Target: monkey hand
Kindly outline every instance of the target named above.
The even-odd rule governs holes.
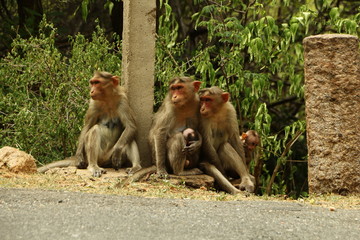
[[[188,145],[187,145],[182,149],[182,153],[191,155],[197,152],[201,145],[200,145],[199,141],[190,141]]]
[[[86,162],[83,154],[81,152],[80,154],[76,154],[75,157],[75,166],[80,169],[85,169],[87,167],[87,163]]]
[[[118,170],[122,165],[126,158],[126,148],[124,147],[120,148],[115,148],[115,149],[111,157],[111,159],[112,165],[115,170]]]
[[[157,174],[159,178],[164,179],[166,179],[168,175],[167,171],[165,170],[167,169],[159,169],[158,167],[157,172]]]

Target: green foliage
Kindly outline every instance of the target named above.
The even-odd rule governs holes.
[[[306,176],[306,140],[303,134],[305,132],[303,56],[302,41],[304,37],[315,34],[332,33],[345,33],[359,35],[359,10],[354,14],[350,3],[338,4],[331,0],[321,1],[283,1],[267,0],[245,1],[210,1],[200,0],[194,1],[192,8],[200,10],[186,15],[192,14],[192,24],[197,31],[205,30],[207,34],[200,36],[195,47],[188,38],[179,41],[179,26],[186,24],[182,20],[183,15],[175,17],[178,11],[172,11],[168,0],[163,0],[160,5],[162,14],[159,20],[159,34],[157,46],[157,86],[165,86],[170,77],[180,74],[190,75],[203,82],[203,86],[216,85],[231,93],[233,103],[238,112],[240,130],[254,129],[259,132],[262,138],[261,160],[259,164],[263,161],[260,192],[264,194],[269,186],[268,193],[279,194],[293,193],[297,195],[306,190],[306,178],[298,177],[298,171],[302,171],[301,176]],[[159,87],[156,97],[159,103],[167,89]],[[291,146],[297,146],[292,151]],[[293,185],[298,180],[303,181]]]
[[[71,40],[72,44],[71,54],[67,59],[55,46],[56,29],[50,24],[43,21],[40,27],[40,33],[38,37],[32,37],[26,40],[18,37],[13,41],[11,52],[0,62],[1,96],[0,114],[1,130],[1,146],[10,145],[21,149],[32,154],[42,163],[64,158],[73,154],[76,149],[76,142],[83,123],[83,119],[88,103],[88,81],[95,70],[105,70],[119,75],[121,67],[121,53],[113,49],[120,49],[115,45],[106,40],[103,30],[99,28],[92,34],[92,41],[87,40],[80,34]]]

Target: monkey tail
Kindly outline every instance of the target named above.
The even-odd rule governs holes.
[[[143,178],[145,175],[149,174],[156,173],[157,169],[158,168],[154,165],[151,166],[146,168],[144,168],[138,171],[131,176],[130,176],[124,181],[116,186],[120,188],[123,187],[133,182],[136,182]]]
[[[75,165],[75,159],[72,157],[66,159],[54,162],[47,164],[37,169],[37,172],[42,173],[44,173],[49,170],[53,168],[62,167],[76,166]]]

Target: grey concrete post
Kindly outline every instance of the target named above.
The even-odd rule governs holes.
[[[128,91],[128,96],[130,104],[135,113],[138,129],[137,143],[139,147],[141,160],[143,166],[147,166],[151,163],[150,156],[150,151],[148,146],[147,139],[152,119],[154,96],[153,88],[154,84],[155,51],[156,5],[156,0],[137,1],[135,0],[124,0],[124,16],[122,62],[122,78]]]
[[[359,39],[355,36],[340,34],[327,34],[307,37],[303,40],[305,62],[304,66],[305,74],[305,89],[306,111],[308,151],[308,175],[310,193],[337,193],[341,194],[354,193],[360,193],[360,72]]]

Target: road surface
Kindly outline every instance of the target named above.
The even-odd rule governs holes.
[[[250,201],[214,202],[195,200],[167,199],[143,198],[139,197],[53,191],[9,189],[0,188],[0,240],[31,239],[84,239],[88,240],[111,239],[208,239],[338,239],[346,240],[360,239],[360,210],[340,210],[331,211],[327,208],[316,207],[294,202]]]

